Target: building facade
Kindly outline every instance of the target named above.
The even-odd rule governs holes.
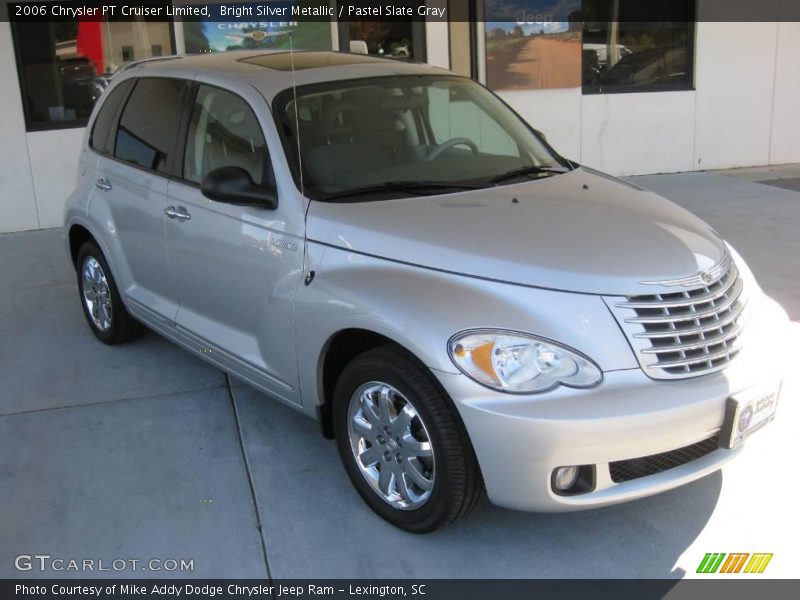
[[[379,54],[398,60],[419,60],[471,76],[492,88],[567,158],[616,175],[660,173],[781,164],[800,162],[800,68],[800,22],[697,22],[691,18],[704,0],[660,0],[685,11],[674,17],[646,23],[625,21],[625,0],[596,0],[602,14],[586,14],[594,2],[575,0],[574,10],[543,22],[522,15],[497,18],[492,11],[492,0],[428,0],[428,6],[446,8],[448,19],[400,22],[314,22],[294,30],[294,48],[345,50]],[[113,70],[133,60],[174,53],[221,51],[231,48],[285,47],[289,38],[281,33],[289,24],[249,23],[116,22],[11,24],[0,21],[0,100],[5,117],[0,121],[0,180],[0,233],[61,226],[63,204],[73,185],[86,119]]]

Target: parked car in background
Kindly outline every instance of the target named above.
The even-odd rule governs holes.
[[[773,418],[783,373],[774,347],[786,317],[762,292],[742,258],[709,225],[654,193],[565,159],[499,98],[479,84],[436,68],[354,54],[244,51],[143,61],[120,70],[92,115],[81,154],[77,186],[67,202],[64,231],[85,315],[94,336],[110,345],[132,341],[145,325],[223,370],[319,421],[323,434],[335,439],[345,470],[366,504],[389,522],[413,532],[428,532],[469,514],[487,496],[499,506],[535,511],[584,510],[647,496],[701,478],[738,454],[746,438]]]
[[[93,63],[86,56],[66,59],[60,59],[57,64],[62,97],[65,110],[74,111],[74,118],[85,119],[89,117],[96,102],[108,85],[108,80],[98,76]]]
[[[685,47],[666,47],[637,52],[627,55],[600,76],[600,86],[644,86],[678,84],[685,81],[688,67],[687,62],[687,53]]]
[[[610,62],[615,64],[622,58],[631,54],[631,49],[624,45],[620,44],[612,45],[604,43],[589,43],[587,42],[582,45],[583,52],[591,52],[595,57],[595,61],[604,68],[608,67]],[[614,59],[609,62],[609,58]]]

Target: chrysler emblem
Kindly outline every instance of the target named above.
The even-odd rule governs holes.
[[[676,279],[656,281],[642,281],[641,284],[646,285],[677,286],[690,287],[701,285],[706,286],[710,285],[723,278],[728,272],[732,264],[731,256],[726,252],[722,258],[717,264],[705,271],[701,271],[694,275]]]

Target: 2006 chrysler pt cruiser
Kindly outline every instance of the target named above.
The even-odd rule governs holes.
[[[129,65],[116,75],[90,120],[80,158],[77,188],[66,204],[65,233],[86,318],[94,334],[108,345],[130,341],[145,325],[222,369],[318,420],[325,436],[334,437],[348,476],[367,504],[387,521],[413,532],[429,531],[467,515],[486,495],[499,506],[538,511],[585,509],[646,496],[700,478],[738,453],[745,437],[774,417],[782,377],[771,346],[786,316],[760,289],[738,253],[698,218],[651,192],[564,159],[500,99],[477,83],[433,67],[339,53],[246,52],[162,58]]]

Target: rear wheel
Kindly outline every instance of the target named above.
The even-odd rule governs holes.
[[[392,524],[412,532],[427,532],[452,523],[468,514],[479,505],[485,495],[483,483],[474,453],[460,419],[451,403],[423,367],[397,347],[385,346],[361,354],[345,368],[337,383],[334,395],[334,425],[338,449],[349,476],[360,495],[373,510]]]
[[[79,251],[77,261],[77,275],[80,297],[85,316],[92,331],[99,340],[107,344],[121,344],[136,338],[142,333],[143,327],[129,315],[123,304],[114,279],[104,256],[95,243],[90,241],[83,244]]]

